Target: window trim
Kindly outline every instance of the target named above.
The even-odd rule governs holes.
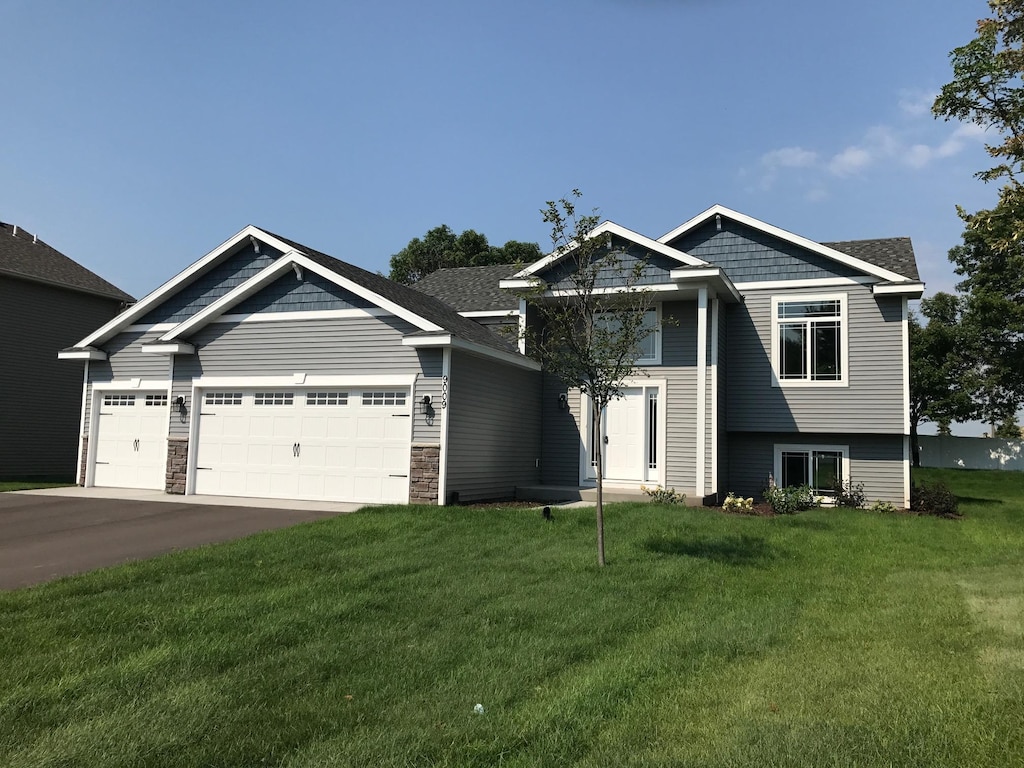
[[[653,332],[648,336],[654,338],[654,353],[652,357],[640,357],[635,362],[636,366],[658,365],[662,365],[662,304],[659,302],[653,304],[649,309],[645,310],[645,315],[649,313],[653,313],[655,318],[655,326]],[[595,321],[606,315],[615,313],[600,313],[595,316]]]
[[[816,452],[831,452],[841,454],[841,480],[845,483],[850,483],[850,466],[849,445],[817,444],[777,444],[774,447],[773,477],[778,486],[782,488],[782,457],[785,452],[806,452],[811,456]],[[833,500],[834,496],[824,495],[826,499]],[[811,468],[809,467],[809,478]]]
[[[772,386],[778,388],[823,387],[849,387],[849,328],[848,293],[820,294],[794,294],[772,295],[771,300],[771,343],[770,358]],[[781,325],[793,322],[792,318],[779,318],[779,305],[786,303],[810,303],[836,300],[839,304],[839,315],[837,319],[839,323],[840,350],[839,361],[841,368],[840,378],[836,380],[815,380],[811,378],[791,379],[782,379],[779,372],[781,348]]]

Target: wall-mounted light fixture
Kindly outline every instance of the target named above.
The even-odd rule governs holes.
[[[187,411],[184,397],[179,396],[174,399],[173,403],[177,410],[179,415],[180,420],[183,424],[187,418]]]
[[[568,410],[567,393],[560,393],[558,396],[558,406],[559,410]]]
[[[420,402],[422,409],[423,413],[429,413],[433,410],[432,405],[432,401],[431,396],[428,394],[423,396]]]

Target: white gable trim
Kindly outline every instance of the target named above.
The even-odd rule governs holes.
[[[379,307],[411,323],[422,330],[439,331],[444,329],[393,302],[319,264],[294,249],[196,314],[176,326],[159,338],[161,342],[169,342],[195,331],[224,314],[228,309],[254,294],[277,279],[294,265],[313,272],[343,288],[375,304]]]
[[[906,283],[892,284],[885,283],[873,285],[872,290],[875,295],[901,295],[910,298],[917,299],[922,297],[925,287],[924,282],[904,282]]]
[[[685,233],[703,224],[716,215],[721,215],[835,261],[889,281],[904,283],[909,282],[906,277],[812,241],[808,239],[717,204],[667,233],[657,240],[661,243],[667,243]]]
[[[83,360],[87,361],[94,360],[98,360],[102,361],[107,359],[107,352],[96,349],[72,349],[68,350],[58,351],[57,358],[61,360]]]
[[[519,316],[519,311],[516,307],[515,309],[499,310],[490,310],[470,311],[458,312],[461,316],[469,318],[505,317]]]
[[[588,239],[593,239],[605,234],[613,234],[688,266],[708,266],[707,262],[697,258],[614,223],[610,221],[604,221],[588,233]],[[571,241],[566,248],[557,250],[534,263],[512,276],[509,282],[519,278],[527,278],[565,258],[577,247],[577,241]],[[527,287],[510,285],[506,287]]]
[[[478,356],[497,360],[530,370],[541,370],[541,364],[531,358],[512,352],[506,352],[483,345],[455,337],[447,333],[441,333],[436,335],[424,336],[408,336],[403,338],[402,345],[417,348],[429,348],[456,349]]]
[[[214,249],[180,273],[163,284],[76,345],[76,347],[85,347],[108,339],[148,312],[191,280],[208,266],[233,250],[238,245],[251,236],[267,245],[282,252],[293,250],[291,246],[270,235],[256,227],[249,225]]]

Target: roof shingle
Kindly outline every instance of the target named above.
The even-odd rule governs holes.
[[[438,270],[426,276],[411,287],[437,298],[461,312],[476,311],[496,311],[517,309],[519,302],[515,295],[499,287],[499,281],[515,274],[522,267],[512,264],[489,266],[450,268]]]
[[[915,281],[920,281],[920,278],[910,237],[891,238],[820,243],[825,246],[896,273]]]

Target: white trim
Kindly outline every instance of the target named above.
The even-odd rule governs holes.
[[[660,284],[623,286],[615,286],[603,288],[598,288],[588,292],[587,295],[610,295],[624,293],[642,293],[673,292],[678,291],[680,286],[675,283],[664,283]],[[555,298],[568,297],[573,297],[581,295],[581,291],[577,289],[557,289],[546,291],[542,296]]]
[[[274,281],[296,264],[385,309],[423,330],[432,331],[442,331],[441,327],[319,264],[297,251],[291,250],[276,261],[226,294],[160,337],[160,341],[172,341],[181,336],[185,336],[225,313],[227,309],[249,297]]]
[[[895,282],[904,282],[908,279],[904,276],[839,251],[717,204],[657,239],[661,243],[668,243],[688,231],[701,225],[716,215],[722,215],[747,226],[776,237],[840,263],[850,266],[877,277]]]
[[[396,386],[409,387],[411,393],[417,374],[382,375],[304,375],[304,381],[300,384],[296,384],[296,374],[267,376],[213,376],[192,378],[192,389],[227,388],[248,390],[258,388],[293,388],[299,386],[306,388],[331,387]]]
[[[905,435],[903,439],[903,454],[904,476],[903,488],[904,494],[904,508],[909,510],[911,501],[911,477],[912,455],[911,439],[909,435]]]
[[[717,280],[734,301],[738,302],[742,301],[742,297],[736,286],[720,267],[709,267],[707,268],[683,268],[671,270],[670,274],[671,278],[679,283],[687,282],[691,280]]]
[[[122,330],[134,320],[142,316],[170,295],[213,262],[225,255],[251,236],[283,253],[294,249],[290,246],[256,227],[249,225],[153,291],[76,345],[76,347],[86,347],[110,337]]]
[[[718,453],[719,427],[719,391],[718,386],[719,364],[719,337],[721,300],[716,298],[712,300],[711,327],[711,337],[710,341],[711,349],[711,439],[712,443],[711,452],[711,492],[717,495],[720,491],[719,482],[719,457]]]
[[[518,309],[510,309],[506,310],[491,310],[469,311],[459,312],[458,314],[467,318],[504,317],[513,317],[519,314]]]
[[[164,323],[150,324],[133,324],[120,329],[120,332],[141,332],[145,333],[154,332],[163,332],[175,327],[176,323],[169,322]]]
[[[902,376],[902,390],[904,410],[903,431],[906,435],[910,435],[910,410],[911,406],[910,393],[910,351],[909,328],[909,301],[905,296],[902,302],[902,345],[901,354]]]
[[[150,379],[132,378],[130,379],[118,379],[105,382],[93,382],[91,386],[93,391],[110,391],[115,390],[119,391],[142,390],[166,390],[170,393],[171,382],[165,379]]]
[[[102,361],[107,359],[107,352],[95,349],[74,349],[70,350],[59,351],[56,357],[60,360],[86,360],[84,361],[97,360]]]
[[[594,239],[603,234],[612,234],[684,264],[695,266],[707,266],[708,262],[635,232],[613,222],[606,220],[587,233],[586,239]],[[556,250],[525,268],[508,279],[501,281],[501,287],[529,287],[523,286],[504,285],[510,283],[514,280],[527,278],[565,258],[578,246],[574,239],[563,249]]]
[[[849,387],[850,380],[849,361],[849,320],[848,301],[849,293],[835,293],[833,294],[813,294],[775,295],[771,296],[770,313],[770,354],[771,386],[776,388],[831,387]],[[779,324],[788,321],[796,322],[796,318],[790,320],[778,318],[778,308],[780,303],[810,303],[824,301],[839,301],[840,341],[841,345],[840,356],[841,376],[840,380],[781,379],[779,375]]]
[[[874,295],[903,295],[913,299],[921,298],[925,289],[925,284],[922,282],[903,282],[905,283],[885,284],[875,284],[872,289]]]
[[[402,345],[417,348],[424,348],[437,347],[458,349],[477,356],[499,360],[513,365],[531,370],[541,370],[541,364],[533,359],[514,352],[506,352],[459,338],[448,334],[438,334],[406,337],[402,338]]]
[[[82,399],[80,413],[80,421],[77,458],[77,463],[75,468],[74,475],[76,486],[80,481],[84,486],[85,478],[81,475],[83,456],[83,440],[85,433],[86,402],[88,398],[89,372],[89,360],[86,360],[84,366],[82,392]],[[86,476],[88,472],[88,467],[86,467]]]
[[[102,393],[108,391],[131,391],[136,392],[153,391],[166,392],[169,405],[171,400],[173,381],[169,379],[165,380],[147,380],[139,378],[133,378],[103,382],[94,382],[91,386],[90,420],[85,482],[83,487],[94,487],[95,481],[95,459],[96,441],[102,397],[96,397],[97,392]],[[163,436],[165,461],[170,428],[169,415],[165,422]],[[164,486],[159,489],[164,491]]]
[[[183,342],[172,342],[168,343],[143,344],[140,348],[141,353],[146,354],[168,355],[172,356],[176,354],[195,354],[195,347],[191,344]]]
[[[439,404],[442,419],[440,435],[438,491],[438,506],[446,506],[447,494],[448,452],[449,418],[450,409],[447,402]],[[451,395],[451,358],[452,350],[445,347],[442,351],[442,387],[446,376],[448,381],[446,396],[449,400]]]
[[[391,311],[379,308],[351,308],[347,309],[273,312],[264,312],[248,314],[225,314],[211,321],[211,324],[231,322],[244,323],[308,320],[339,319],[371,317],[389,317],[395,315]]]
[[[506,289],[533,289],[542,285],[544,282],[537,278],[520,279],[512,278],[506,278],[499,281],[499,288]]]
[[[402,345],[416,348],[425,347],[432,347],[447,346],[452,343],[452,335],[447,333],[441,333],[443,334],[408,336],[402,338]]]
[[[843,287],[848,287],[856,285],[875,285],[876,279],[872,277],[853,278],[849,277],[835,277],[833,278],[757,281],[735,283],[736,288],[743,291],[785,289]]]
[[[708,325],[707,320],[708,298],[707,287],[699,288],[697,303],[697,401],[696,424],[696,446],[695,495],[698,500],[704,499],[706,482],[705,476],[707,447],[706,442],[707,416],[707,359]]]
[[[528,305],[525,299],[520,299],[518,312],[519,316],[518,325],[518,331],[519,335],[518,342],[518,349],[521,354],[526,355],[526,341],[528,309]]]
[[[841,452],[841,480],[845,483],[850,483],[850,466],[849,445],[811,444],[788,444],[778,443],[773,445],[774,453],[774,477],[778,486],[782,487],[783,480],[782,475],[782,452]]]

